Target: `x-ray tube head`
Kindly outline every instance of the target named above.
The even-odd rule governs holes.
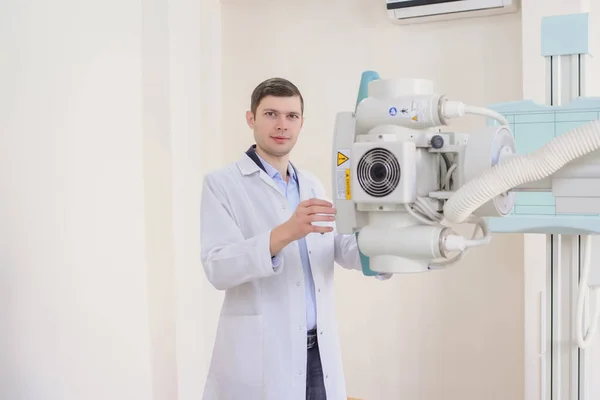
[[[442,152],[454,150],[462,135],[442,133],[436,128],[446,119],[442,113],[443,96],[434,94],[433,85],[429,80],[376,80],[369,83],[368,97],[359,102],[355,113],[339,113],[336,120],[333,155],[335,164],[333,170],[335,205],[338,210],[336,225],[339,233],[357,233],[359,247],[364,256],[368,258],[370,270],[380,273],[406,273],[429,271],[432,260],[448,256],[444,245],[451,232],[448,228],[433,224],[423,224],[423,220],[413,208],[425,208],[434,216],[440,212],[442,204],[441,200],[428,195],[440,191],[442,182],[440,169],[445,158]],[[444,165],[446,172],[451,167]]]
[[[363,271],[394,273],[420,272],[453,264],[460,259],[468,249],[489,243],[490,237],[484,217],[503,217],[511,212],[515,203],[515,191],[527,188],[537,188],[565,196],[572,192],[587,198],[572,199],[571,203],[600,210],[600,192],[582,183],[582,179],[595,179],[599,182],[600,121],[594,121],[555,138],[542,148],[531,154],[517,155],[515,141],[505,117],[491,110],[448,100],[445,95],[436,93],[430,81],[402,79],[374,79],[369,83],[366,97],[357,100],[356,112],[339,113],[336,120],[333,150],[334,203],[338,211],[336,220],[337,232],[357,235],[359,247],[363,256]],[[497,121],[499,125],[482,127],[472,135],[443,128],[449,119],[474,114]],[[475,226],[473,237],[464,238],[452,231],[453,226],[465,223]]]

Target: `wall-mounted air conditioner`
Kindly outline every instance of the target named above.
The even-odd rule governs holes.
[[[497,14],[510,13],[518,11],[518,0],[386,0],[388,12],[391,18],[401,23],[412,23],[461,18],[493,15]]]

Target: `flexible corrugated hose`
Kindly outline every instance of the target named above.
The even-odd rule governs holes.
[[[462,223],[477,209],[493,198],[523,184],[537,181],[550,176],[570,162],[578,158],[600,149],[600,121],[596,120],[581,126],[553,139],[541,148],[529,154],[512,157],[469,181],[452,195],[444,205],[444,219],[450,223]]]

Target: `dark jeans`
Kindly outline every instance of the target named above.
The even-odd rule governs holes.
[[[307,354],[307,371],[306,394],[306,400],[326,400],[326,393],[324,383],[323,374],[318,344],[316,341],[316,334],[315,332],[314,341],[309,340],[309,342],[313,342],[308,345]]]

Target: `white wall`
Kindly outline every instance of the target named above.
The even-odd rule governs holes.
[[[354,109],[361,71],[367,69],[378,70],[383,77],[421,77],[434,80],[438,90],[454,98],[478,105],[517,99],[522,97],[521,40],[520,15],[515,15],[412,26],[395,26],[388,21],[384,11],[385,2],[362,0],[336,1],[244,1],[228,0],[223,2],[223,134],[224,163],[234,161],[253,141],[244,119],[244,112],[249,106],[250,92],[261,80],[273,76],[287,77],[298,85],[306,100],[306,124],[293,157],[296,163],[309,168],[321,178],[326,187],[330,186],[330,153],[335,112]],[[416,276],[397,276],[385,283],[367,279],[358,274],[340,270],[337,281],[339,318],[349,394],[369,400],[408,398],[429,399],[520,399],[523,395],[523,240],[521,235],[495,235],[492,246],[480,251],[474,251],[462,264],[447,271]],[[456,128],[473,128],[484,122],[473,117],[453,124]]]
[[[0,305],[2,312],[2,373],[1,398],[48,399],[109,398],[118,393],[125,398],[153,398],[150,318],[148,304],[150,272],[147,266],[144,175],[144,108],[142,102],[142,12],[140,3],[115,1],[92,7],[78,7],[79,2],[71,1],[26,3],[14,1],[2,5],[2,66],[1,148],[2,216],[2,285]],[[75,11],[79,18],[69,17]]]
[[[203,334],[210,335],[214,318],[204,326],[203,318],[216,312],[211,302],[205,308],[198,245],[198,206],[202,168],[218,159],[218,142],[203,148],[200,138],[201,129],[219,132],[220,24],[218,0],[164,0],[83,2],[72,0],[22,2],[11,0],[0,3],[0,198],[0,398],[8,400],[130,400],[198,399],[207,357]]]

